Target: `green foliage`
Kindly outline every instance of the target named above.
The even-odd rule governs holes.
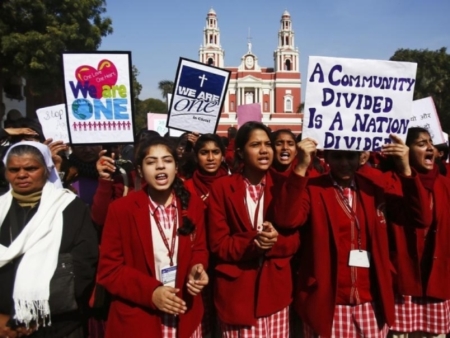
[[[158,87],[162,94],[163,99],[165,99],[167,98],[167,94],[172,94],[174,86],[174,82],[169,80],[163,80],[159,82]]]
[[[132,79],[133,97],[136,103],[142,90],[142,86],[137,79],[137,78],[140,73],[136,66],[134,64],[132,67]]]
[[[60,53],[66,51],[96,51],[100,45],[102,37],[112,33],[111,19],[104,17],[106,0],[1,0],[0,8],[0,76],[4,78],[15,76],[21,76],[25,77],[34,94],[48,93],[62,86],[62,78]]]
[[[414,99],[418,99],[432,96],[438,112],[443,130],[449,132],[450,130],[450,95],[448,95],[448,88],[450,88],[450,55],[444,47],[436,51],[424,50],[398,49],[390,59],[394,61],[405,61],[416,62],[418,65],[415,88],[414,95]]]
[[[135,109],[136,110],[135,121],[135,125],[136,131],[147,126],[147,113],[154,113],[167,114],[168,109],[166,103],[162,100],[151,98],[142,101],[138,100],[137,101]]]

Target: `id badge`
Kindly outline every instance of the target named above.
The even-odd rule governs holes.
[[[161,269],[161,282],[165,285],[173,282],[174,284],[176,279],[177,266],[175,264],[174,266],[170,266],[164,267]]]
[[[362,250],[352,250],[350,251],[349,260],[349,266],[356,267],[369,268],[370,266],[370,254],[368,251]]]

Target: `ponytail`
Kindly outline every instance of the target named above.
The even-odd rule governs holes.
[[[189,235],[193,233],[195,229],[195,226],[191,220],[187,217],[187,213],[190,197],[190,193],[185,187],[183,181],[176,175],[173,185],[173,189],[175,193],[176,197],[180,198],[182,210],[182,224],[180,228],[179,226],[178,233],[180,235]]]

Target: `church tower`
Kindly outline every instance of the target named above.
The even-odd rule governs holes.
[[[206,20],[206,25],[204,31],[203,43],[200,47],[199,54],[199,61],[206,64],[222,68],[224,67],[224,51],[221,46],[220,41],[220,31],[218,27],[217,18],[216,12],[211,8],[207,15]]]
[[[298,48],[295,47],[295,43],[294,32],[292,28],[292,24],[291,17],[287,9],[283,14],[280,22],[281,26],[278,35],[278,47],[274,53],[275,68],[275,72],[299,72],[299,53]]]

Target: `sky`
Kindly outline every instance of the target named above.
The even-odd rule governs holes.
[[[296,45],[300,52],[300,69],[303,79],[307,79],[308,56],[325,56],[387,60],[400,48],[437,50],[444,46],[450,50],[450,0],[283,0],[152,0],[107,0],[106,15],[112,19],[114,32],[103,39],[100,51],[132,51],[132,63],[139,69],[138,81],[144,86],[139,99],[162,98],[157,83],[162,80],[174,80],[179,57],[198,60],[198,51],[202,42],[207,13],[212,8],[216,11],[221,37],[221,44],[225,52],[225,66],[238,66],[242,57],[247,51],[247,40],[249,28],[252,41],[252,52],[257,56],[260,67],[274,67],[273,53],[277,46],[277,39],[281,16],[286,9],[291,15]],[[304,83],[301,90],[303,99],[306,91]]]

